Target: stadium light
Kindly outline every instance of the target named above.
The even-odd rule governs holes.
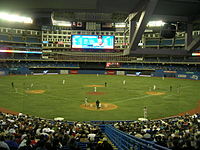
[[[30,24],[34,22],[33,21],[30,17],[21,16],[13,14],[9,14],[4,12],[0,12],[0,19],[12,22],[17,22],[26,23]]]
[[[60,26],[71,27],[72,25],[72,23],[68,21],[60,21],[52,19],[52,24],[56,26]]]
[[[164,22],[161,20],[157,21],[149,21],[147,25],[147,27],[159,27],[164,26],[165,22]]]
[[[118,28],[125,28],[126,27],[126,23],[125,23],[121,22],[123,23],[115,23],[115,27]]]

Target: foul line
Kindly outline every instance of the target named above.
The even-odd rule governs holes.
[[[135,99],[141,99],[153,96],[154,95],[144,95],[146,96],[136,97],[124,100],[113,102],[114,103],[119,103],[132,100]]]
[[[190,86],[185,86],[183,87],[179,87],[182,89],[192,87]]]

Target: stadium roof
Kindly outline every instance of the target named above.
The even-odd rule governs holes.
[[[3,11],[9,11],[29,14],[34,15],[40,15],[44,17],[46,15],[54,11],[59,11],[84,12],[107,13],[121,13],[128,14],[140,10],[144,3],[148,1],[149,0],[0,0],[0,10]],[[153,15],[184,16],[195,16],[200,15],[200,0],[159,0]]]

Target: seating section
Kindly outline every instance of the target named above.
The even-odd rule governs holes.
[[[20,36],[11,36],[9,39],[9,35],[6,35],[0,34],[0,40],[5,41],[20,42],[26,42],[37,43],[41,43],[41,40],[39,38],[33,37],[25,37],[27,38]]]
[[[1,53],[0,58],[1,59],[20,59],[18,60],[27,59],[33,59],[31,60],[40,59],[41,60],[42,59],[41,54],[31,54],[17,53]]]
[[[41,43],[40,39],[36,38],[31,37],[33,38],[29,37],[26,39],[26,42],[39,43]]]
[[[73,122],[49,120],[42,118],[21,114],[21,113],[12,115],[1,112],[0,115],[0,124],[1,130],[0,139],[3,143],[4,147],[8,147],[13,150],[25,150],[23,149],[37,150],[41,148],[45,148],[48,150],[77,150],[81,149],[84,150],[88,149],[97,150],[110,150],[114,149],[123,150],[136,149],[141,150],[146,149],[153,150],[157,149],[161,150],[176,149],[184,149],[197,150],[200,146],[200,140],[199,123],[200,117],[199,113],[191,115],[187,114],[184,116],[178,116],[169,118],[154,120],[132,121],[99,121],[77,122]],[[3,146],[0,145],[1,149]]]
[[[200,145],[200,140],[199,123],[200,115],[198,114],[191,115],[186,114],[185,116],[179,116],[171,118],[160,120],[150,121],[138,122],[140,121],[130,122],[119,122],[114,124],[114,127],[120,130],[140,139],[143,139],[147,141],[150,141],[156,144],[176,150],[181,149],[195,150],[199,149]]]
[[[169,64],[155,63],[150,64],[152,63],[123,63],[121,66],[121,68],[138,69],[144,70],[145,69],[161,70],[172,71],[192,71],[196,72],[194,71],[199,71],[200,67],[200,66],[199,66],[195,64],[191,65],[185,64],[172,64],[174,65]]]
[[[19,42],[24,42],[23,37],[17,36],[13,36],[13,37],[12,41]]]
[[[160,48],[165,47],[176,47],[174,48],[183,47],[185,44],[185,40],[186,39],[182,38],[175,39],[175,41],[173,42],[174,39],[164,39],[155,38],[151,37],[153,38],[147,38],[146,40],[145,47],[147,48],[156,47],[154,48],[158,47],[162,47]]]
[[[9,41],[9,36],[7,35],[1,35],[0,33],[0,40],[5,41]]]
[[[8,63],[4,62],[1,62],[0,64],[0,68],[5,69],[9,69],[10,71],[10,68],[60,68],[58,67],[63,68],[61,67],[68,68],[79,68],[79,64],[77,63],[61,62],[42,62],[38,61],[32,62],[24,61],[26,62],[22,61],[12,61]],[[16,73],[12,72],[12,74],[20,74],[20,71],[19,73],[15,72]]]
[[[153,150],[157,149],[162,150],[168,150],[168,148],[158,145],[153,142],[148,141],[145,139],[141,139],[137,137],[131,135],[121,131],[117,129],[116,129],[110,125],[101,125],[104,127],[104,131],[111,140],[118,148],[118,149],[123,150],[128,150],[133,149],[142,150],[144,149]]]
[[[5,148],[9,147],[12,150],[37,150],[41,149],[52,150],[81,150],[92,149],[96,150],[100,149],[105,150],[109,150],[113,149],[106,136],[104,135],[99,127],[90,123],[76,122],[68,122],[49,120],[22,114],[16,115],[6,114],[0,112],[0,120],[1,126],[0,124],[1,129],[0,140],[2,144],[0,145],[0,149],[4,147]]]

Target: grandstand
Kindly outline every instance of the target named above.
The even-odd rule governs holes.
[[[196,150],[200,148],[200,129],[199,125],[200,119],[200,95],[199,91],[200,69],[200,0],[118,0],[114,1],[108,0],[43,1],[35,0],[31,2],[24,0],[10,2],[6,0],[1,0],[0,7],[0,130],[0,149],[13,150],[87,150],[108,150],[112,149],[121,150],[166,150],[171,149]]]

